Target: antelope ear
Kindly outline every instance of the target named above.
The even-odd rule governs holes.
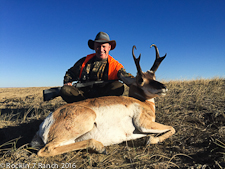
[[[144,85],[144,81],[142,77],[140,76],[136,76],[136,81],[137,85],[142,87]]]

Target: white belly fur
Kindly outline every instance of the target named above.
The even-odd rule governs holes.
[[[135,112],[135,111],[139,111],[138,108],[137,104],[133,104],[128,107],[124,108],[124,105],[118,105],[108,106],[97,108],[92,108],[96,113],[96,125],[92,130],[78,138],[74,138],[73,140],[67,140],[67,141],[60,144],[61,145],[67,145],[72,143],[90,139],[94,139],[100,142],[105,146],[121,143],[121,142],[139,138],[146,136],[148,134],[135,134],[133,133],[135,129],[132,119]],[[52,111],[42,123],[39,127],[38,135],[42,138],[43,142],[46,144],[48,140],[48,136],[49,130],[51,126],[54,122],[53,115]],[[85,121],[84,124],[85,126]]]
[[[45,144],[46,144],[48,140],[48,136],[49,130],[51,126],[54,122],[53,116],[53,112],[51,112],[40,125],[39,128],[38,132],[37,133],[41,139],[42,139]]]
[[[124,108],[124,105],[113,105],[115,106],[110,106],[102,107],[95,111],[97,112],[96,125],[91,131],[76,139],[76,142],[93,138],[94,139],[101,142],[104,146],[121,143],[122,142],[128,140],[140,138],[146,136],[146,134],[135,134],[133,133],[135,129],[134,125],[132,121],[133,116],[135,108],[130,107]],[[135,104],[131,106],[135,106],[137,111],[138,107]],[[120,111],[123,110],[123,112]]]

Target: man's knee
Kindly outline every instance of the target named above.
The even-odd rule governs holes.
[[[60,94],[62,95],[60,96],[65,95],[71,95],[72,92],[70,91],[74,90],[73,87],[73,86],[64,85],[61,89]]]
[[[72,86],[64,85],[61,89],[60,94],[64,101],[67,101],[65,102],[70,103],[83,100],[84,99],[85,99],[81,93],[76,87]]]
[[[118,81],[114,81],[116,82],[113,82],[108,85],[107,86],[105,91],[105,95],[111,96],[109,95],[119,96],[123,94],[124,90],[124,84]]]

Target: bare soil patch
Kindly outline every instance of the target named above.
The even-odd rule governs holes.
[[[156,121],[165,124],[173,126],[176,130],[176,134],[164,142],[156,145],[145,145],[148,138],[144,138],[106,147],[108,155],[99,154],[86,150],[76,151],[48,158],[41,158],[36,155],[37,151],[29,146],[29,143],[38,129],[38,126],[47,115],[62,105],[66,104],[60,97],[47,102],[43,102],[42,93],[45,88],[0,88],[0,168],[7,168],[6,165],[17,166],[21,168],[29,167],[40,168],[56,167],[73,168],[152,168],[156,169],[171,168],[187,168],[191,169],[208,168],[225,168],[225,79],[219,78],[212,79],[203,79],[187,81],[171,81],[165,83],[169,90],[167,96],[156,99]]]

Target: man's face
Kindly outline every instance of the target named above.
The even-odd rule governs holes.
[[[94,45],[94,49],[96,53],[96,57],[101,60],[106,59],[108,58],[109,52],[111,49],[111,45],[108,43],[101,43],[95,42]]]

